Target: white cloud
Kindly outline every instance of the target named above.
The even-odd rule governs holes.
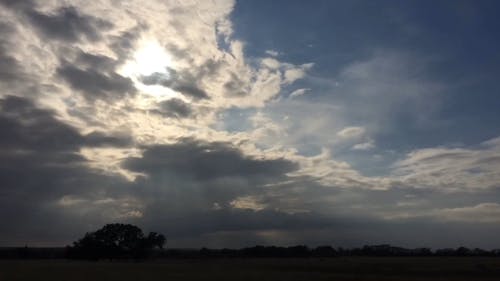
[[[429,188],[446,191],[470,191],[500,187],[500,147],[495,139],[483,142],[483,146],[476,149],[468,148],[450,148],[442,147],[421,149],[410,152],[405,159],[399,161],[394,164],[394,175],[401,179],[406,185],[421,188]]]
[[[369,140],[369,141],[362,143],[355,144],[352,148],[354,150],[370,150],[374,148],[375,148],[375,144],[373,140]]]
[[[266,50],[265,53],[271,56],[275,57],[279,55],[280,53],[278,51],[272,50]]]
[[[365,128],[361,127],[354,126],[350,127],[346,127],[337,133],[337,137],[338,136],[344,139],[354,139],[362,137],[365,133],[366,132]]]
[[[286,84],[290,84],[297,80],[305,77],[307,71],[312,68],[314,64],[312,63],[306,63],[308,64],[304,64],[299,67],[294,67],[290,66],[284,73],[284,78],[285,76],[284,83]]]
[[[261,60],[262,65],[263,65],[271,69],[278,69],[281,65],[281,63],[277,60],[273,58],[265,58]]]
[[[243,197],[239,197],[234,200],[230,202],[230,206],[237,209],[247,209],[255,211],[263,210],[266,206],[266,205],[259,202],[255,197],[251,196],[241,196]]]
[[[298,89],[292,92],[289,96],[291,98],[297,97],[303,95],[312,89],[306,88],[300,88],[302,89]]]

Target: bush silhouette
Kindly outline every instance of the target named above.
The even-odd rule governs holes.
[[[129,224],[108,224],[94,232],[86,233],[84,237],[74,242],[72,247],[68,247],[67,253],[69,258],[84,259],[89,259],[96,260],[105,258],[109,259],[126,258],[136,258],[134,259],[144,258],[151,254],[151,251],[156,248],[162,249],[166,239],[161,233],[150,232],[146,237],[139,227]]]

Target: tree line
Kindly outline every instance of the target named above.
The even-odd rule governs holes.
[[[238,249],[210,249],[206,248],[198,249],[163,249],[157,248],[132,252],[114,252],[115,250],[108,252],[102,249],[95,251],[88,251],[76,253],[74,248],[69,247],[63,248],[42,248],[16,247],[0,248],[0,259],[61,259],[65,258],[72,259],[100,260],[105,259],[135,259],[166,258],[263,258],[267,257],[272,258],[296,258],[317,257],[321,258],[334,257],[357,256],[406,257],[459,256],[472,257],[476,256],[481,257],[500,257],[500,249],[492,250],[485,250],[477,248],[471,249],[464,247],[439,249],[433,250],[426,248],[420,248],[410,249],[386,245],[368,245],[357,248],[337,248],[330,246],[309,247],[301,245],[288,247],[266,246],[257,246]]]
[[[330,257],[353,256],[374,256],[397,257],[416,256],[420,257],[427,256],[483,256],[500,257],[500,249],[490,250],[485,250],[477,248],[471,249],[464,247],[439,249],[435,250],[428,248],[415,248],[411,249],[384,244],[380,245],[368,245],[358,248],[335,248],[331,246],[321,246],[312,248],[302,245],[288,247],[268,246],[257,246],[238,249],[210,249],[206,248],[189,250],[173,249],[164,249],[166,239],[164,235],[154,232],[145,235],[139,227],[128,224],[108,224],[96,231],[89,232],[66,248],[31,248],[27,247],[13,248],[0,248],[0,258],[7,259],[29,259],[60,258],[93,260],[108,259],[133,259],[137,260],[151,258],[198,258],[263,257],[281,258],[294,257]]]
[[[465,247],[451,248],[446,248],[433,250],[429,248],[415,248],[411,249],[384,244],[382,245],[367,245],[357,248],[335,248],[331,246],[321,246],[312,248],[302,245],[288,247],[266,246],[257,246],[238,249],[210,249],[204,248],[200,250],[193,251],[190,255],[197,255],[201,257],[295,257],[331,257],[354,256],[371,256],[398,257],[413,256],[417,257],[432,256],[485,256],[500,257],[500,249],[490,250],[485,250],[477,248],[471,249]],[[166,256],[186,255],[182,251],[170,250],[170,252],[165,252]]]

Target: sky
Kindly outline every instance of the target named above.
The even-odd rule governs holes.
[[[497,80],[500,73],[498,1],[376,1],[214,0],[210,1],[102,0],[89,2],[81,0],[0,0],[0,235],[0,246],[63,246],[108,223],[130,223],[165,235],[171,248],[217,247],[235,248],[258,245],[329,245],[347,247],[386,243],[407,247],[459,247],[500,248],[500,87]]]

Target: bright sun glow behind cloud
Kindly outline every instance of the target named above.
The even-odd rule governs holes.
[[[138,49],[134,54],[132,59],[123,66],[122,73],[128,76],[135,77],[146,75],[149,75],[156,72],[164,73],[167,72],[167,67],[171,67],[172,63],[171,57],[159,43],[155,40],[149,40],[142,43]]]
[[[137,89],[144,93],[160,98],[166,98],[178,96],[176,92],[166,87],[158,85],[145,85],[140,81],[140,77],[150,75],[154,73],[163,73],[168,75],[168,68],[173,67],[172,58],[158,42],[157,40],[144,40],[139,46],[137,50],[134,53],[131,59],[125,63],[119,72],[122,75],[131,78],[134,82]]]

